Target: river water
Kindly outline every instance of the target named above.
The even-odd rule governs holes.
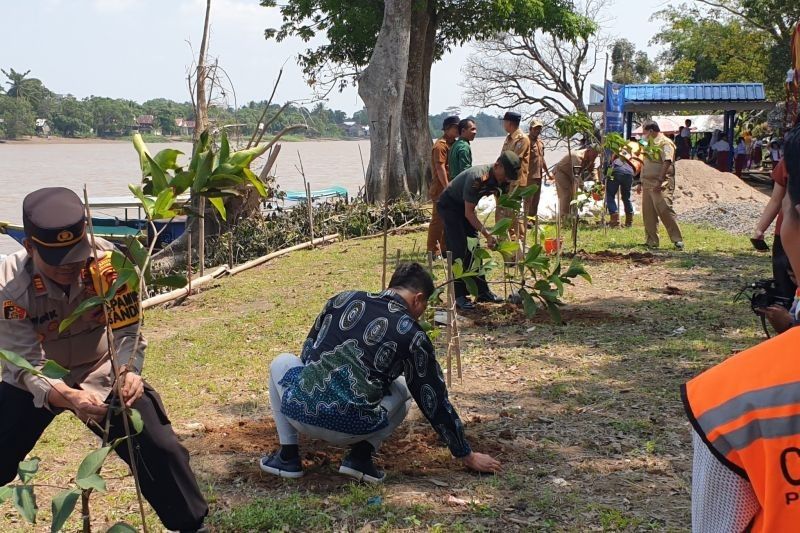
[[[21,223],[21,204],[25,195],[39,188],[49,186],[63,186],[74,190],[82,197],[85,184],[90,197],[129,196],[128,184],[137,182],[139,174],[138,158],[132,144],[126,142],[88,143],[61,143],[39,140],[28,143],[0,143],[0,190],[5,191],[0,197],[0,220]],[[353,195],[364,183],[361,155],[366,166],[369,156],[369,140],[354,141],[309,141],[284,143],[275,171],[282,190],[303,190],[302,177],[297,167],[301,158],[306,176],[314,190],[335,185],[344,186]],[[474,164],[490,163],[498,156],[504,138],[479,138],[472,143]],[[153,153],[166,148],[176,148],[187,154],[191,153],[191,143],[153,143],[149,147]],[[9,254],[21,247],[9,237],[0,234],[0,254]],[[93,214],[122,215],[118,212],[105,210]],[[556,162],[557,154],[547,157],[550,164]]]

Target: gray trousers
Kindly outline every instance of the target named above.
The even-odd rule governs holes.
[[[303,366],[301,360],[293,354],[285,353],[275,358],[270,366],[269,390],[271,406],[276,427],[281,445],[296,445],[299,441],[299,434],[303,434],[311,438],[323,440],[337,446],[348,446],[363,441],[368,441],[377,451],[384,440],[388,438],[406,417],[411,407],[412,399],[403,376],[398,377],[390,386],[390,394],[384,397],[380,404],[388,413],[388,426],[371,434],[353,435],[318,427],[288,418],[281,411],[281,400],[286,388],[278,383],[291,368]]]

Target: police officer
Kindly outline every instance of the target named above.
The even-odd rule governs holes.
[[[435,256],[441,255],[445,247],[444,225],[438,213],[436,204],[443,190],[447,187],[451,177],[448,166],[448,158],[450,149],[458,136],[460,118],[456,116],[449,116],[444,119],[442,129],[444,135],[435,141],[431,152],[432,174],[432,179],[429,191],[429,195],[433,204],[431,220],[428,230],[427,243],[427,251]]]
[[[138,295],[125,285],[117,292],[109,312],[108,323],[102,308],[85,313],[63,333],[59,333],[59,324],[85,300],[102,292],[115,281],[117,275],[111,263],[112,243],[97,238],[94,250],[87,234],[84,206],[76,194],[66,188],[44,188],[30,194],[23,200],[24,249],[7,257],[0,268],[0,294],[4,311],[0,320],[0,347],[20,355],[36,368],[41,368],[46,360],[52,360],[70,371],[63,379],[37,377],[12,364],[3,365],[0,392],[0,486],[11,482],[16,476],[18,463],[24,459],[55,416],[69,409],[99,436],[110,417],[110,441],[124,436],[122,414],[114,413],[108,404],[116,401],[138,410],[144,422],[143,432],[132,438],[137,457],[139,480],[144,495],[168,529],[183,531],[205,531],[203,524],[208,508],[190,467],[188,452],[177,440],[159,396],[141,377],[145,345],[134,346],[139,335],[140,315]],[[118,375],[113,370],[107,337],[108,327],[117,355]],[[122,445],[115,448],[116,453],[130,465],[129,447]],[[121,380],[122,399],[115,398],[115,380]]]
[[[516,154],[520,161],[518,178],[512,189],[518,186],[524,187],[528,185],[528,178],[530,150],[530,141],[520,128],[521,115],[519,113],[510,111],[505,113],[503,120],[503,126],[508,135],[505,139],[501,152],[511,151]],[[524,233],[526,218],[521,221],[518,218],[518,214],[507,208],[496,208],[496,221],[506,218],[512,219],[511,235],[519,237]]]
[[[520,168],[520,158],[513,152],[505,150],[493,165],[474,166],[458,175],[442,194],[437,205],[444,222],[448,250],[452,252],[454,260],[460,258],[466,270],[472,264],[472,255],[467,243],[467,237],[477,237],[478,232],[484,235],[491,250],[497,242],[477,217],[476,206],[481,198],[495,194],[506,193],[516,181]],[[499,303],[503,300],[490,290],[484,276],[473,277],[478,287],[478,301],[482,302]],[[474,309],[474,305],[468,298],[465,284],[461,281],[455,281],[456,303],[459,309],[466,310]]]

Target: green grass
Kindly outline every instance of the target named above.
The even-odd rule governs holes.
[[[586,298],[586,283],[567,289],[566,300],[575,307],[598,303],[610,313],[627,313],[634,317],[628,322],[581,321],[560,326],[538,321],[530,334],[526,325],[510,325],[491,332],[467,331],[463,346],[467,385],[454,388],[454,405],[459,411],[481,415],[483,424],[467,424],[469,435],[490,443],[497,437],[497,400],[469,394],[470,373],[479,368],[498,372],[497,377],[480,378],[496,386],[510,410],[524,399],[534,401],[532,409],[517,411],[506,423],[536,444],[521,445],[517,463],[507,464],[506,475],[486,478],[472,478],[454,464],[452,474],[433,474],[451,484],[450,489],[435,489],[424,473],[418,478],[391,477],[388,485],[376,488],[349,483],[329,490],[271,480],[243,486],[197,468],[198,478],[212,506],[210,523],[217,531],[357,530],[369,522],[373,530],[492,531],[507,528],[505,507],[528,502],[521,514],[537,524],[530,530],[583,531],[599,526],[609,530],[642,529],[665,524],[664,529],[680,529],[688,523],[686,487],[638,494],[615,473],[603,470],[609,457],[607,434],[624,434],[619,454],[627,460],[666,460],[677,479],[688,479],[686,460],[663,459],[690,453],[673,448],[676,435],[689,445],[676,386],[735,350],[754,344],[760,339],[759,326],[746,304],[731,301],[739,286],[768,272],[768,260],[750,251],[748,239],[685,225],[686,252],[676,252],[664,246],[652,267],[588,260],[588,268],[595,278],[591,289],[632,284],[655,267],[662,277],[643,289],[639,299],[627,300],[611,290]],[[348,242],[294,254],[230,279],[177,308],[148,310],[144,329],[150,340],[143,373],[161,395],[176,429],[190,423],[268,417],[266,382],[269,363],[279,352],[296,352],[320,308],[331,295],[348,288],[379,289],[381,276],[381,239]],[[96,445],[96,439],[69,415],[60,415],[45,433],[33,453],[43,458],[38,482],[65,485],[75,473],[82,451]],[[108,493],[93,496],[97,531],[120,519],[138,525],[132,482],[116,459],[107,465],[113,480]],[[581,227],[578,248],[587,251],[642,252],[643,230],[638,226],[620,231]],[[561,470],[577,467],[569,452],[577,448],[592,461],[580,466],[610,487],[597,496],[590,481],[577,481]],[[425,233],[390,238],[389,250],[406,250],[405,256],[421,259]],[[670,280],[701,279],[699,286],[679,298],[668,298],[660,291]],[[8,502],[0,506],[0,531],[26,531]],[[441,502],[455,488],[479,497],[475,503],[456,510]],[[651,521],[647,513],[659,513],[661,497],[680,512],[661,521]],[[604,500],[619,493],[630,497],[636,512],[626,512]],[[50,494],[44,489],[39,497],[41,525],[48,521]],[[562,491],[549,483],[552,476],[568,478],[573,484]],[[531,381],[510,390],[503,389],[512,377],[527,376]],[[535,421],[540,412],[558,421],[549,427]],[[585,434],[571,435],[558,428],[585,427]],[[161,527],[151,510],[147,521],[155,532]],[[660,488],[665,478],[656,476],[647,481]],[[402,495],[410,492],[424,495],[410,502]],[[649,475],[635,466],[624,467],[641,476]],[[508,334],[520,339],[510,344],[502,340]],[[76,515],[66,529],[78,529]]]

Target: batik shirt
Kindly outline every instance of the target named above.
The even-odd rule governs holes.
[[[384,428],[388,425],[387,412],[380,404],[394,380],[403,375],[412,396],[432,426],[447,443],[454,457],[463,457],[470,453],[462,423],[449,401],[442,370],[435,357],[433,346],[420,326],[410,315],[403,299],[391,289],[380,293],[350,291],[339,294],[327,302],[314,324],[304,344],[301,359],[304,365],[289,370],[279,383],[286,387],[280,409],[284,415],[299,422],[352,435],[366,435]]]

